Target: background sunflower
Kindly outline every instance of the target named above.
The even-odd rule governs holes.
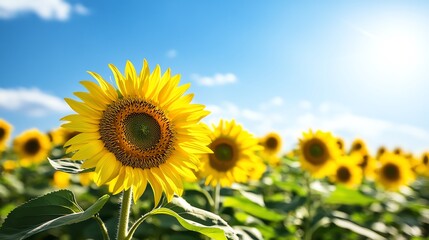
[[[263,169],[263,165],[257,164],[261,161],[256,152],[262,150],[262,148],[258,143],[258,139],[253,136],[245,130],[233,120],[231,121],[225,121],[221,119],[218,125],[213,125],[210,135],[211,142],[209,146],[213,153],[203,155],[200,169],[200,173],[203,178],[205,177],[205,184],[215,186],[219,184],[223,187],[230,186],[234,183],[239,182],[244,182],[248,181],[250,174],[255,172],[259,174],[262,170],[257,171],[253,168],[259,166]]]

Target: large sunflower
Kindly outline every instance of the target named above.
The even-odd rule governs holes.
[[[21,163],[25,166],[29,165],[33,163],[39,163],[44,161],[47,159],[51,146],[48,136],[36,129],[30,129],[23,132],[14,139],[13,144],[13,148],[15,152],[18,156]]]
[[[414,175],[412,171],[408,160],[401,156],[391,153],[386,153],[381,156],[380,161],[380,166],[377,170],[377,182],[381,184],[385,188],[389,190],[398,190],[402,186],[407,185],[414,180]]]
[[[362,179],[362,171],[358,165],[354,164],[354,163],[359,160],[352,158],[357,158],[361,157],[357,155],[346,156],[348,155],[343,155],[338,158],[336,168],[333,175],[332,174],[332,179],[334,182],[342,184],[350,188],[353,188],[357,186],[361,183]]]
[[[90,81],[80,82],[89,92],[78,92],[74,94],[84,102],[67,99],[65,100],[76,113],[62,118],[69,123],[62,124],[65,128],[78,133],[75,137],[66,142],[67,153],[76,151],[71,159],[84,160],[83,168],[95,168],[94,182],[99,186],[107,183],[110,192],[116,194],[124,190],[133,189],[134,202],[142,195],[149,182],[154,193],[155,204],[158,204],[164,191],[169,202],[173,197],[174,193],[182,194],[183,190],[182,177],[196,178],[191,169],[196,169],[199,162],[198,154],[203,154],[211,152],[207,146],[210,142],[206,128],[199,121],[210,112],[204,110],[205,106],[191,103],[194,94],[183,95],[191,84],[179,85],[180,75],[171,76],[170,68],[163,75],[158,65],[151,74],[145,59],[141,71],[137,73],[132,63],[127,61],[124,76],[114,65],[110,65],[118,90],[95,72],[88,72],[98,81],[99,85]]]
[[[5,150],[7,145],[7,140],[8,142],[12,129],[12,125],[11,125],[6,121],[2,119],[0,119],[0,152],[4,151]]]
[[[234,121],[227,121],[221,120],[217,126],[213,125],[212,133],[210,134],[211,142],[209,146],[213,153],[203,155],[200,170],[201,177],[206,177],[205,184],[215,186],[219,184],[223,187],[231,185],[236,182],[246,182],[254,169],[253,168],[261,161],[256,152],[263,149],[258,144],[258,139],[254,137]]]
[[[303,138],[299,140],[299,157],[302,168],[310,172],[313,177],[320,178],[326,176],[331,175],[335,169],[335,161],[338,156],[340,156],[340,151],[336,142],[336,138],[333,137],[331,133],[327,132],[323,132],[319,130],[315,133],[311,130],[303,133]]]

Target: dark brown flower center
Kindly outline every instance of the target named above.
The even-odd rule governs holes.
[[[425,155],[423,158],[423,164],[426,165],[429,163],[429,159],[428,155]]]
[[[337,140],[337,144],[339,149],[342,150],[343,150],[343,146],[344,148],[343,143],[341,140]]]
[[[337,179],[341,182],[348,182],[350,180],[351,176],[351,172],[350,172],[349,168],[345,167],[346,166],[342,166],[338,168],[336,173],[337,177]]]
[[[3,140],[4,136],[5,138],[6,133],[5,129],[1,127],[0,128],[0,141]]]
[[[162,110],[158,109],[155,105],[138,98],[124,98],[110,104],[104,112],[99,124],[101,139],[107,149],[115,155],[115,156],[123,165],[135,168],[149,169],[160,165],[166,162],[171,153],[174,148],[174,131],[171,123]]]
[[[35,155],[40,151],[41,147],[41,145],[38,139],[36,138],[29,138],[24,144],[24,152],[29,155]]]
[[[325,163],[329,158],[330,157],[326,144],[319,139],[318,138],[315,138],[308,140],[304,145],[303,149],[304,157],[307,161],[314,165],[321,165]]]
[[[360,165],[364,170],[367,166],[368,164],[369,157],[368,155],[364,155],[362,158],[362,161]]]
[[[396,181],[400,179],[400,170],[398,166],[394,164],[390,163],[387,163],[382,169],[382,173],[385,178],[390,181]]]
[[[362,149],[362,144],[360,143],[355,143],[353,147],[353,150],[358,151]]]
[[[276,150],[278,146],[279,142],[278,141],[275,137],[271,137],[267,138],[267,139],[265,143],[266,148],[270,150]]]
[[[235,166],[238,159],[238,150],[235,142],[231,139],[223,137],[221,137],[214,140],[209,146],[213,153],[214,154],[209,154],[209,162],[210,166],[218,171],[227,171]]]

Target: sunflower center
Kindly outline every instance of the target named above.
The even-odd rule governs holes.
[[[378,156],[380,156],[385,153],[386,149],[385,151],[385,148],[379,148],[378,151]]]
[[[337,169],[337,179],[342,182],[347,182],[349,181],[351,177],[351,173],[349,169],[346,167],[342,166]]]
[[[362,149],[362,144],[361,143],[357,143],[355,144],[353,149],[357,151],[360,151],[358,150]]]
[[[369,155],[368,157],[368,155],[364,155],[362,159],[362,163],[360,165],[364,170],[368,164]]]
[[[389,163],[385,165],[382,170],[383,175],[387,180],[391,181],[395,181],[399,180],[400,176],[400,171],[397,165],[390,163]]]
[[[209,154],[209,162],[211,167],[219,171],[227,171],[235,166],[238,159],[238,152],[236,144],[234,141],[228,138],[218,138],[211,143],[209,147],[213,150],[213,154]]]
[[[135,113],[130,115],[124,119],[125,133],[127,139],[132,143],[137,146],[141,149],[149,149],[154,146],[158,143],[161,137],[161,130],[160,126],[156,120],[151,116],[145,113]]]
[[[6,133],[4,128],[0,128],[0,140],[2,140],[4,138],[5,134]]]
[[[266,141],[266,147],[271,150],[275,150],[277,148],[278,144],[277,138],[276,140],[274,137],[269,137]]]
[[[426,154],[423,158],[423,164],[426,165],[429,163],[429,158]]]
[[[99,125],[101,139],[107,149],[115,155],[116,159],[120,161],[123,165],[135,168],[149,169],[160,165],[166,162],[174,148],[174,133],[172,124],[166,116],[165,113],[154,105],[142,99],[134,98],[123,98],[110,104],[104,112]]]
[[[340,150],[344,149],[343,148],[343,144],[342,141],[338,140],[337,139],[337,144]]]
[[[325,163],[329,158],[329,153],[328,153],[326,145],[320,139],[314,138],[313,138],[306,143],[304,147],[304,156],[307,161],[314,165],[321,165]]]
[[[398,148],[397,147],[394,151],[395,154],[400,155],[402,152],[402,150]]]
[[[234,155],[232,146],[226,143],[222,143],[222,144],[217,145],[214,150],[215,157],[219,160],[222,161],[230,161],[233,159]]]
[[[31,138],[27,140],[24,145],[24,150],[27,154],[32,155],[36,155],[34,154],[38,153],[41,148],[40,142],[35,138]]]

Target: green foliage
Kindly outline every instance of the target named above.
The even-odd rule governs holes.
[[[99,212],[109,198],[109,195],[105,195],[100,198],[91,206],[87,210],[83,210],[77,203],[74,194],[67,190],[62,190],[53,192],[29,201],[14,209],[8,216],[0,229],[0,239],[8,240],[23,239],[35,234],[49,229],[84,221],[93,217]]]

